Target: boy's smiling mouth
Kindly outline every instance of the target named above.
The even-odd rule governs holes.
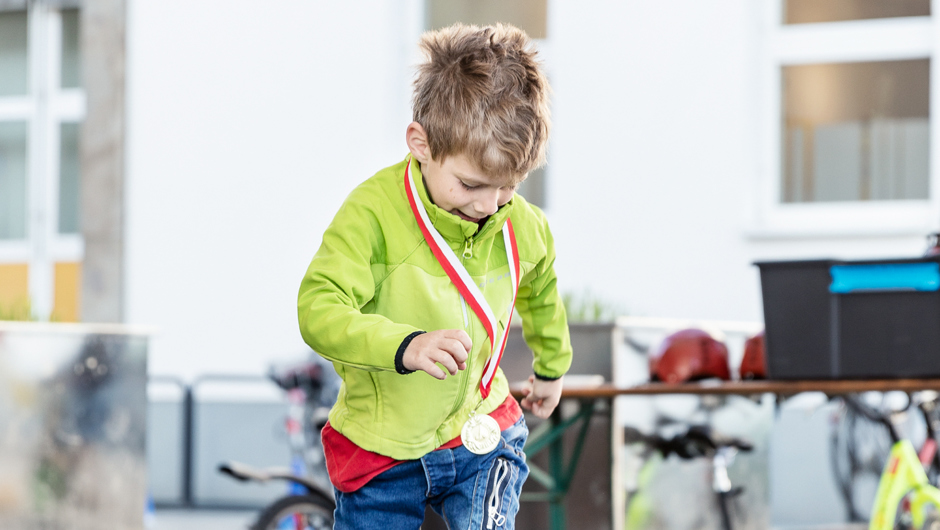
[[[464,220],[476,223],[479,223],[482,218],[474,218],[466,215],[460,211],[455,209],[454,213]]]

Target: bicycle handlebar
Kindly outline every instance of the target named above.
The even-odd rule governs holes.
[[[715,435],[709,427],[702,425],[693,425],[685,432],[668,439],[657,435],[645,435],[638,430],[630,427],[624,427],[624,439],[625,443],[642,442],[658,450],[665,458],[674,453],[682,459],[691,459],[699,457],[711,457],[721,448],[732,448],[745,452],[752,451],[753,445],[744,439]]]
[[[279,373],[272,370],[268,374],[268,378],[284,390],[292,390],[298,388],[310,391],[318,391],[322,389],[324,382],[324,376],[322,367],[317,364],[308,364]]]
[[[846,395],[842,397],[847,406],[857,413],[874,422],[883,424],[887,429],[893,443],[897,443],[901,438],[891,418],[891,415],[906,411],[912,406],[913,402],[909,394],[907,405],[899,410],[894,410],[884,413],[878,411],[864,403],[857,397],[853,395]]]

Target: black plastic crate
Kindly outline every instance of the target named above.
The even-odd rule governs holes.
[[[940,377],[940,262],[935,258],[852,261],[818,260],[759,262],[765,322],[766,353],[768,376],[773,379],[803,379]]]

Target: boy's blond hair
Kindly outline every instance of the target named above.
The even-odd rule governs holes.
[[[485,173],[511,178],[514,185],[522,180],[528,172],[543,164],[550,127],[549,96],[550,88],[528,36],[521,30],[513,26],[501,24],[483,27],[471,25],[456,25],[423,34],[420,46],[427,60],[419,66],[414,84],[413,119],[425,128],[432,157],[441,163],[448,155],[465,155]]]

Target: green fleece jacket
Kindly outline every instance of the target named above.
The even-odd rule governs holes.
[[[329,418],[332,427],[363,449],[402,460],[419,458],[457,436],[472,410],[488,414],[508,398],[508,384],[501,370],[496,372],[489,395],[484,402],[478,388],[491,346],[484,327],[453,285],[422,236],[406,196],[404,176],[407,160],[383,170],[354,189],[331,222],[301,284],[297,305],[302,338],[318,353],[332,362],[343,382]],[[482,228],[434,205],[429,199],[417,162],[410,170],[431,222],[453,249],[483,293],[498,320],[499,334],[508,325],[512,288],[501,229],[507,218],[512,219],[520,261],[520,283],[516,305],[527,344],[534,353],[533,371],[540,378],[560,378],[570,366],[572,352],[564,307],[556,285],[554,244],[543,212],[517,195],[486,221]],[[420,371],[403,375],[396,370],[395,356],[406,337],[415,332],[464,328],[473,342],[466,369],[442,381]]]

